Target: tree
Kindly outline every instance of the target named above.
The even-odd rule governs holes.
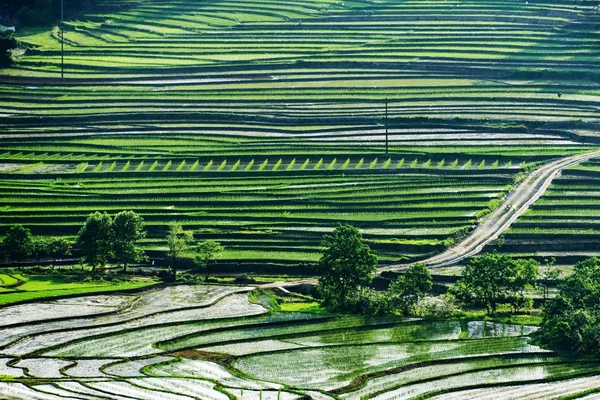
[[[27,257],[31,255],[33,246],[33,238],[30,230],[20,225],[16,225],[10,228],[9,228],[2,242],[2,251],[7,261],[14,261],[18,264]]]
[[[115,258],[121,265],[125,272],[128,265],[146,260],[147,258],[143,251],[136,246],[146,235],[143,218],[133,211],[122,211],[115,216],[112,223],[113,237],[113,250]]]
[[[31,248],[31,256],[35,258],[40,265],[42,258],[49,255],[50,247],[50,238],[46,237],[38,237],[33,240]]]
[[[324,250],[319,263],[318,271],[321,276],[319,280],[319,288],[327,304],[343,309],[346,308],[348,298],[357,295],[361,290],[370,284],[377,267],[377,256],[371,252],[369,247],[364,241],[360,232],[355,227],[348,225],[340,225],[330,234],[325,236],[322,243]]]
[[[17,42],[12,31],[0,31],[0,68],[10,66],[12,63],[12,50],[17,47]]]
[[[71,253],[72,243],[68,240],[64,238],[58,237],[51,237],[48,242],[48,255],[52,257],[52,262],[55,263],[58,257],[64,257],[72,254]]]
[[[521,260],[512,260],[513,262],[511,268],[507,274],[508,280],[506,287],[509,292],[509,297],[508,299],[513,310],[513,312],[517,312],[526,306],[531,307],[533,303],[532,299],[525,296],[525,290],[533,289],[539,273],[539,263],[532,259],[523,259]]]
[[[393,308],[399,310],[404,314],[408,314],[414,311],[415,306],[428,291],[431,290],[433,283],[430,271],[424,264],[414,264],[405,273],[392,282],[389,291],[390,301]]]
[[[594,257],[580,262],[574,266],[573,273],[569,276],[558,286],[559,290],[557,297],[549,300],[543,310],[543,319],[539,335],[541,342],[555,349],[575,353],[600,355],[600,259]]]
[[[89,215],[77,236],[77,244],[84,252],[83,261],[92,267],[92,272],[98,267],[105,266],[112,254],[112,242],[113,238],[112,219],[107,213],[96,212]]]
[[[549,295],[549,290],[552,285],[556,281],[560,278],[561,272],[559,269],[552,268],[557,260],[553,257],[545,260],[546,268],[541,276],[541,281],[540,279],[539,285],[542,289],[543,295],[544,300],[547,300]]]
[[[196,254],[195,260],[196,264],[204,271],[205,275],[205,281],[208,281],[210,273],[210,263],[215,260],[216,255],[225,249],[217,242],[212,240],[210,240],[200,242],[196,248],[197,256]]]
[[[534,260],[517,260],[495,253],[489,253],[480,257],[472,258],[463,271],[463,276],[452,288],[451,292],[465,304],[474,305],[484,305],[488,313],[495,314],[499,303],[510,303],[516,311],[527,301],[522,292],[529,286],[533,284],[536,278],[539,264]]]
[[[64,238],[56,237],[38,237],[33,241],[31,255],[35,257],[38,263],[41,263],[41,259],[44,257],[52,257],[52,263],[56,262],[57,257],[67,256],[71,254],[71,242]]]
[[[178,224],[174,224],[169,227],[169,232],[166,238],[168,246],[168,255],[170,258],[170,267],[172,275],[176,275],[177,267],[177,260],[181,253],[185,251],[193,244],[194,240],[193,232],[188,230],[184,230],[182,226]]]

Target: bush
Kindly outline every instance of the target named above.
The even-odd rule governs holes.
[[[571,353],[600,356],[600,259],[594,257],[577,263],[574,267],[573,273],[559,285],[559,293],[556,298],[549,301],[544,308],[542,325],[539,334],[542,343],[555,349]]]
[[[349,299],[347,306],[347,310],[357,314],[376,315],[389,314],[391,310],[389,299],[386,292],[381,292],[371,289],[364,289],[361,293],[354,297]]]
[[[12,50],[17,47],[17,42],[12,31],[5,31],[0,33],[0,67],[4,67],[8,66],[12,64]]]
[[[450,294],[446,294],[439,297],[424,297],[415,307],[414,315],[430,318],[442,318],[456,315],[460,310],[457,304],[455,297]]]
[[[176,275],[169,270],[167,269],[162,269],[158,271],[157,275],[158,279],[165,283],[171,283],[175,282],[176,276]]]

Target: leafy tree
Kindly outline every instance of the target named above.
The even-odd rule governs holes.
[[[116,260],[122,265],[124,271],[126,271],[128,264],[141,262],[147,259],[145,253],[136,246],[146,235],[143,218],[133,211],[122,211],[115,216],[112,224],[113,236],[113,249]]]
[[[377,267],[377,256],[371,252],[369,247],[364,241],[360,232],[355,227],[348,225],[340,225],[330,234],[325,236],[322,243],[324,250],[319,263],[318,271],[321,276],[319,280],[319,287],[326,304],[343,309],[346,308],[348,298],[358,295],[360,291],[370,284]]]
[[[42,258],[49,255],[50,247],[50,238],[46,237],[38,237],[33,240],[31,247],[31,256],[35,258],[40,265]]]
[[[561,272],[559,269],[551,268],[555,264],[556,260],[552,256],[552,258],[545,260],[546,268],[544,272],[541,276],[541,278],[538,285],[542,288],[544,301],[548,299],[549,291],[552,284],[560,278]]]
[[[60,0],[3,0],[2,4],[17,6],[19,10],[15,13],[14,20],[15,24],[20,27],[37,25],[38,26],[44,26],[56,21],[60,18]],[[98,0],[64,0],[64,10],[66,19],[100,3]],[[122,2],[121,7],[125,7],[129,4],[126,2]]]
[[[14,261],[18,264],[27,257],[31,255],[33,244],[33,238],[30,230],[20,225],[16,225],[10,228],[9,228],[2,242],[2,252],[7,261]]]
[[[568,276],[558,287],[559,291],[557,297],[548,301],[544,309],[542,325],[539,334],[542,343],[563,351],[600,356],[600,259],[594,257],[580,262],[575,265],[572,275]]]
[[[196,248],[197,256],[196,254],[195,260],[196,264],[204,271],[205,275],[205,281],[208,281],[210,273],[210,263],[215,260],[216,255],[225,249],[217,242],[212,240],[210,240],[200,242]]]
[[[524,290],[535,282],[539,265],[535,260],[516,260],[506,256],[495,253],[488,253],[480,257],[472,258],[463,271],[463,276],[452,288],[451,292],[465,304],[474,305],[484,305],[489,313],[495,314],[500,303],[511,303],[514,310],[518,310],[527,300],[523,294]]]
[[[63,257],[71,254],[71,242],[65,238],[57,237],[38,237],[33,241],[31,255],[35,257],[39,264],[43,257],[52,257],[52,261],[56,262],[57,257]]]
[[[169,232],[166,238],[168,246],[168,255],[170,258],[170,266],[171,272],[175,277],[177,269],[177,260],[181,253],[187,250],[193,244],[194,240],[193,232],[188,230],[184,230],[182,226],[178,224],[174,224],[169,227]]]
[[[365,314],[368,315],[374,315],[391,313],[391,302],[388,293],[368,288],[363,288],[352,304],[352,312]]]
[[[404,314],[408,314],[414,311],[415,306],[428,291],[431,290],[433,283],[430,271],[424,264],[415,264],[408,268],[406,272],[390,284],[389,294],[392,307],[400,311]]]
[[[48,242],[48,255],[52,257],[53,264],[55,263],[57,258],[67,256],[71,254],[72,243],[68,240],[64,238],[58,237],[51,237]]]
[[[92,267],[92,271],[95,271],[96,267],[102,267],[107,263],[113,252],[112,243],[113,238],[112,219],[107,213],[96,212],[89,215],[77,236],[77,244],[84,252],[83,261]]]
[[[0,68],[8,66],[12,64],[12,50],[17,47],[17,42],[12,31],[0,31]]]
[[[532,299],[525,296],[524,290],[533,289],[539,273],[539,263],[532,259],[524,259],[522,260],[513,260],[513,264],[508,274],[508,282],[506,287],[509,292],[509,296],[508,300],[514,312],[517,312],[526,306],[531,307],[533,303]]]

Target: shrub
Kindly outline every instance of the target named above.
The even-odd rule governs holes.
[[[428,318],[446,318],[458,314],[460,311],[456,298],[451,294],[444,294],[437,297],[425,297],[420,301],[419,301],[415,307],[415,315]]]
[[[387,293],[378,291],[368,288],[362,290],[360,293],[348,299],[346,310],[350,311],[354,313],[369,315],[381,315],[390,313],[392,311]]]
[[[167,269],[162,269],[158,271],[157,276],[161,281],[167,283],[171,283],[175,282],[175,275],[171,273],[171,271]]]

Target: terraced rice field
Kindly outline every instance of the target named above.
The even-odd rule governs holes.
[[[76,305],[68,300],[12,306],[2,310],[5,318],[0,321],[0,397],[8,398],[47,399],[71,398],[136,399],[297,399],[309,394],[313,399],[426,398],[441,395],[459,398],[496,395],[506,399],[520,398],[521,393],[542,393],[546,399],[588,391],[598,386],[598,362],[578,362],[541,349],[529,343],[534,327],[475,321],[432,321],[395,317],[357,317],[280,312],[274,314],[247,299],[248,288],[229,286],[190,286],[180,285],[133,295],[79,297]]]
[[[5,227],[18,223],[28,226],[36,233],[75,235],[87,215],[96,210],[115,212],[125,209],[133,209],[144,217],[150,234],[145,244],[148,250],[165,250],[166,225],[176,221],[198,232],[197,236],[219,240],[227,249],[221,256],[223,260],[247,259],[248,263],[266,260],[281,264],[300,261],[311,262],[317,259],[321,235],[343,221],[363,227],[371,245],[380,252],[384,261],[407,257],[418,258],[444,248],[444,241],[475,224],[478,218],[503,195],[515,175],[522,171],[523,161],[494,161],[486,168],[484,161],[456,160],[448,163],[416,158],[407,160],[392,156],[382,159],[349,157],[340,162],[334,159],[272,161],[265,159],[260,164],[252,161],[236,162],[242,171],[203,171],[207,167],[200,164],[196,171],[162,171],[169,164],[159,165],[160,172],[119,172],[95,171],[98,165],[89,167],[90,171],[77,174],[60,174],[52,179],[45,174],[22,174],[18,183],[11,179],[2,180],[0,223]],[[244,171],[249,165],[258,170]]]
[[[66,76],[61,80],[58,29],[25,29],[16,35],[30,47],[12,68],[3,70],[0,86],[0,231],[17,222],[46,234],[72,236],[90,211],[134,209],[150,224],[146,248],[161,256],[167,224],[176,221],[196,230],[198,237],[219,240],[226,248],[219,261],[223,269],[309,272],[322,234],[339,222],[351,222],[363,229],[372,246],[380,253],[382,262],[421,259],[444,249],[450,239],[471,228],[490,206],[495,206],[518,174],[552,158],[595,149],[600,101],[598,85],[600,18],[595,1],[534,1],[349,1],[312,0],[287,3],[276,1],[207,2],[142,0],[125,7],[119,0],[107,0],[99,11],[66,20]],[[385,152],[385,130],[389,133],[389,149]]]
[[[587,162],[571,168],[565,171],[555,180],[550,188],[539,201],[535,203],[531,209],[515,223],[505,235],[501,251],[514,254],[534,254],[545,257],[555,257],[561,264],[568,264],[585,256],[598,255],[600,247],[600,222],[596,216],[598,207],[598,195],[600,188],[600,163],[596,158]]]

